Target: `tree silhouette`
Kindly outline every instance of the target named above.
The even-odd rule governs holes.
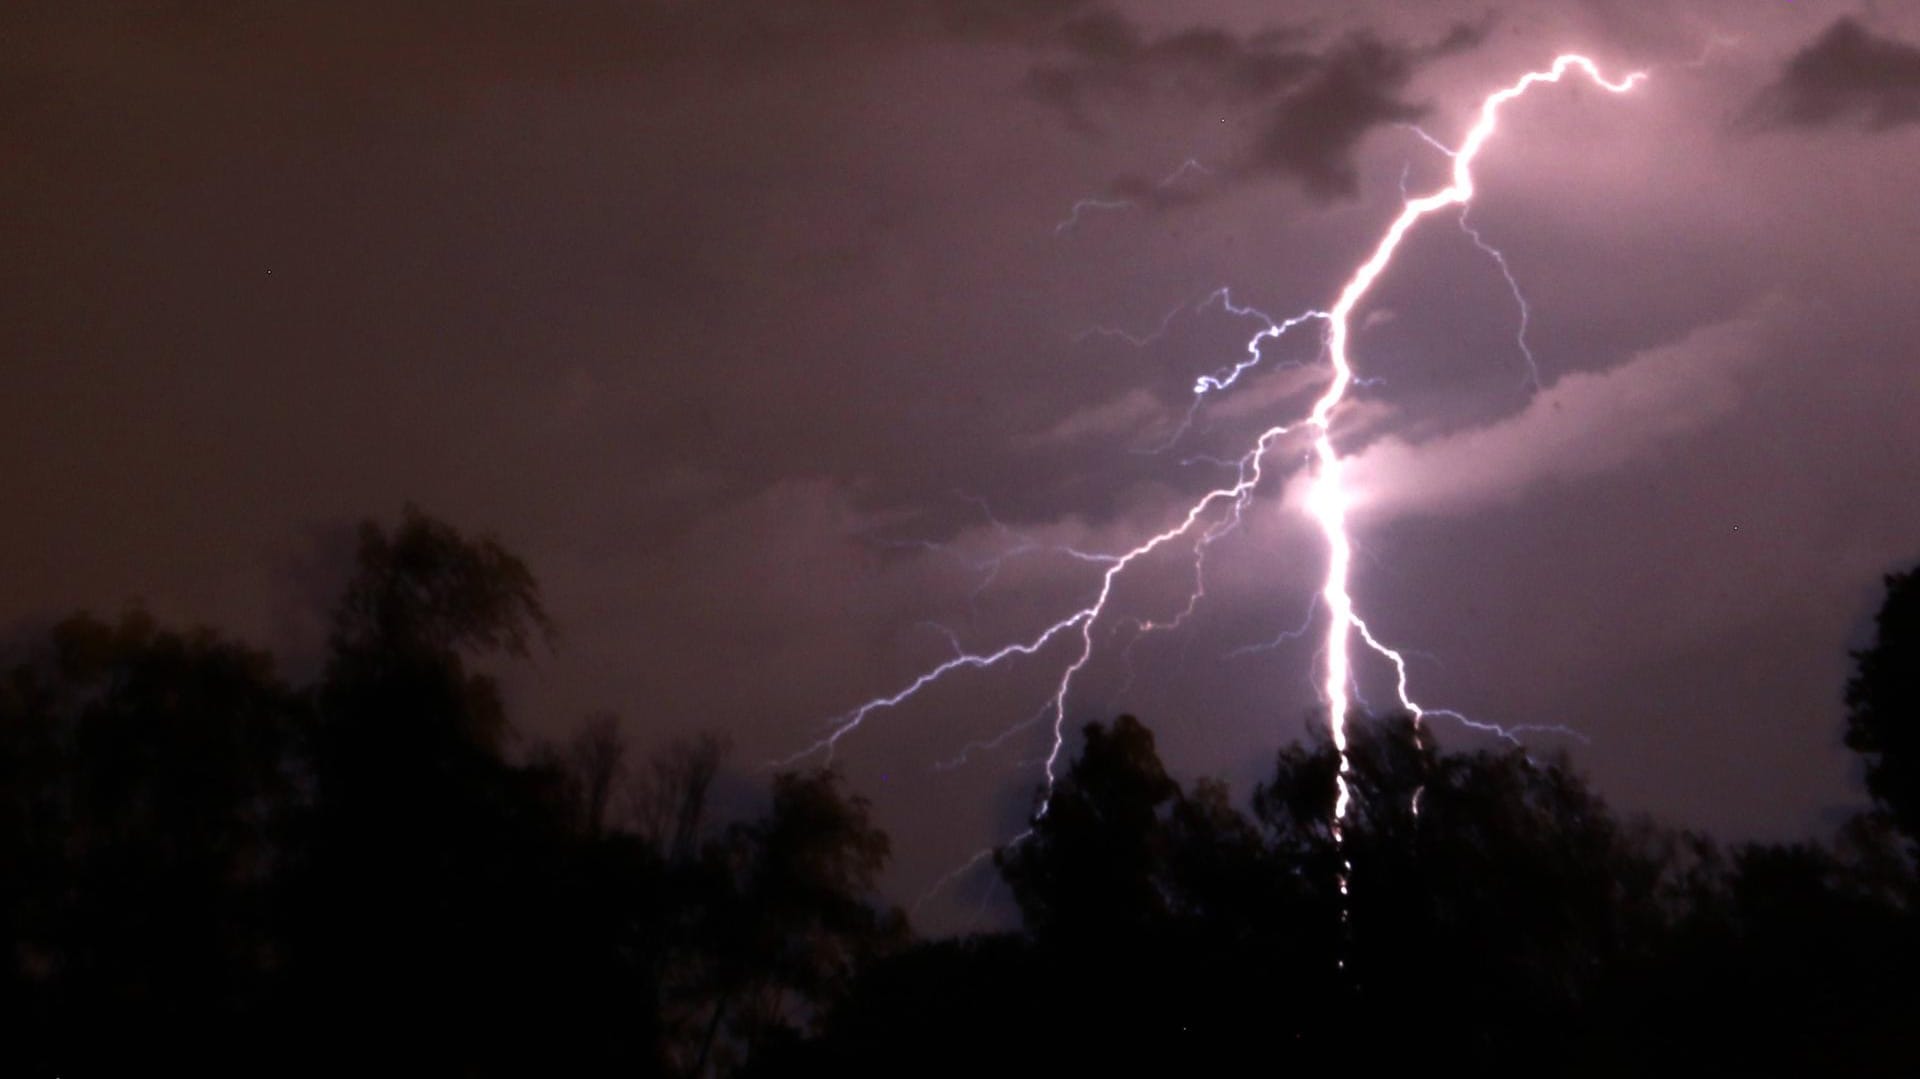
[[[1027,836],[1003,851],[998,862],[1021,908],[1025,930],[1016,936],[926,946],[882,966],[838,1014],[805,1069],[876,1074],[918,1045],[935,1044],[956,1072],[1014,1059],[1027,1070],[1233,1072],[1273,1066],[1379,1069],[1460,1065],[1552,1071],[1564,1047],[1596,1036],[1595,1017],[1609,1014],[1610,974],[1659,949],[1683,908],[1686,844],[1661,844],[1649,830],[1620,824],[1564,764],[1541,764],[1518,752],[1439,755],[1404,716],[1351,722],[1352,807],[1336,844],[1329,815],[1338,761],[1326,739],[1286,748],[1244,812],[1217,779],[1183,789],[1166,774],[1145,725],[1124,716],[1110,726],[1093,724]]]
[[[1165,817],[1181,791],[1159,761],[1151,732],[1131,716],[1121,716],[1110,729],[1094,723],[1086,727],[1084,747],[1050,795],[1043,813],[1032,823],[1030,839],[1013,845],[997,857],[1029,928],[1038,935],[1059,938],[1082,936],[1103,940],[1134,933],[1165,920],[1171,914],[1165,879],[1170,846]]]
[[[470,538],[409,504],[400,524],[391,534],[370,520],[360,527],[356,570],[334,612],[332,646],[336,658],[383,651],[399,657],[426,655],[441,656],[466,648],[524,657],[537,638],[551,638],[555,630],[541,603],[538,586],[528,566],[490,537]]]
[[[1660,905],[1665,867],[1659,849],[1647,849],[1562,761],[1541,762],[1521,750],[1437,755],[1421,742],[1406,716],[1355,725],[1351,751],[1355,795],[1344,847],[1349,863],[1350,973],[1357,1003],[1370,1016],[1392,1015],[1405,1038],[1368,1047],[1368,1062],[1404,1067],[1420,1059],[1481,1067],[1548,1054],[1573,1039],[1601,986],[1599,975],[1665,930],[1670,911]]]
[[[117,1073],[190,1063],[197,1074],[333,1074],[349,1068],[461,1075],[726,1073],[806,1037],[867,964],[903,939],[904,920],[872,902],[889,846],[862,801],[829,772],[774,776],[768,812],[716,830],[707,824],[725,741],[703,735],[636,762],[616,717],[598,714],[556,747],[517,737],[487,663],[524,656],[553,633],[531,571],[492,539],[471,537],[410,507],[397,527],[363,526],[356,565],[334,612],[327,666],[315,685],[294,690],[275,677],[270,657],[207,631],[168,632],[137,611],[114,623],[75,616],[0,672],[0,917],[9,945],[0,966],[0,1011],[20,1021],[7,1063],[28,1074]]]
[[[1337,834],[1329,814],[1339,762],[1323,731],[1276,754],[1271,774],[1242,800],[1218,780],[1176,781],[1137,718],[1090,724],[1040,811],[994,861],[1022,917],[1018,931],[918,943],[876,893],[891,849],[865,801],[830,770],[773,775],[764,811],[746,814],[723,770],[725,739],[701,734],[639,757],[616,715],[600,713],[549,745],[516,732],[489,669],[554,638],[531,571],[505,549],[410,509],[391,531],[369,522],[334,616],[327,666],[312,686],[287,686],[267,654],[206,630],[166,630],[137,610],[112,621],[77,615],[8,654],[0,678],[0,1013],[12,1020],[5,1065],[22,1074],[114,1074],[191,1064],[196,1074],[331,1074],[350,1068],[445,1074],[779,1075],[1019,1072],[1232,1074],[1270,1068],[1562,1073],[1899,1074],[1920,1050],[1911,1016],[1920,1013],[1920,920],[1913,864],[1918,583],[1891,576],[1874,646],[1860,653],[1847,697],[1849,744],[1864,753],[1877,812],[1856,814],[1833,842],[1719,844],[1613,813],[1565,760],[1513,750],[1446,753],[1406,716],[1351,718],[1350,809]]]
[[[81,615],[54,626],[46,650],[9,671],[0,690],[0,912],[9,940],[3,1008],[48,1056],[28,1055],[29,1071],[71,1070],[114,1050],[96,1034],[102,1028],[167,1056],[214,1037],[252,1040],[244,1021],[257,1018],[274,985],[273,926],[267,887],[291,782],[286,760],[298,704],[274,675],[269,657],[206,632],[170,633],[137,611],[112,624]]]
[[[309,744],[311,800],[301,817],[300,857],[285,876],[283,893],[290,921],[289,962],[298,970],[300,1016],[329,1014],[348,1021],[325,1043],[338,1064],[376,1051],[396,1066],[487,1071],[537,1061],[545,1050],[525,1033],[531,1015],[564,1030],[582,1006],[564,975],[573,963],[590,964],[584,925],[566,908],[580,882],[566,856],[582,838],[566,800],[564,776],[551,767],[516,767],[501,754],[509,728],[494,679],[469,669],[469,660],[522,655],[550,630],[530,571],[490,539],[472,539],[410,507],[391,535],[370,522],[362,528],[357,566],[336,609],[327,667],[319,685]],[[551,987],[544,995],[527,992],[532,983]]]
[[[1846,744],[1865,757],[1867,788],[1909,840],[1920,845],[1920,574],[1905,572],[1886,576],[1884,601],[1877,614],[1875,642],[1868,649],[1853,653],[1856,669],[1846,688],[1847,719]]]
[[[687,862],[696,855],[709,808],[709,795],[729,746],[725,739],[709,733],[674,741],[648,761],[643,772],[632,778],[627,788],[629,819],[637,832],[673,863]]]
[[[685,1043],[679,1061],[690,1074],[704,1074],[710,1066],[730,1070],[755,1053],[774,1051],[810,1032],[816,1019],[845,995],[863,964],[901,942],[905,924],[896,911],[883,913],[871,903],[877,875],[890,855],[888,837],[870,824],[866,800],[846,794],[836,773],[820,770],[776,775],[771,809],[763,819],[737,824],[709,849],[707,885],[698,896],[695,931],[703,945],[669,988],[690,1015],[698,1017],[697,1036]]]

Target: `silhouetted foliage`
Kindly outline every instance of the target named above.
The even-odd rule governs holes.
[[[694,854],[707,810],[709,793],[728,748],[725,740],[710,733],[691,739],[677,740],[647,762],[646,770],[634,778],[629,788],[629,811],[632,824],[644,838],[674,861],[684,861]]]
[[[12,667],[0,692],[0,908],[10,944],[1,1008],[16,1031],[33,1033],[24,1062],[30,1074],[76,1070],[108,1029],[116,1040],[184,1060],[204,1040],[251,1036],[234,1025],[272,991],[277,969],[270,889],[292,788],[288,754],[298,702],[273,676],[269,657],[206,632],[167,633],[137,611],[112,624],[81,615],[54,626],[45,649]]]
[[[936,1046],[943,1073],[991,1069],[1212,1074],[1278,1067],[1606,1075],[1734,1068],[1743,1074],[1833,1073],[1823,1060],[1871,1073],[1874,1061],[1900,1060],[1920,998],[1897,974],[1918,960],[1909,866],[1868,818],[1851,824],[1839,847],[1746,845],[1725,856],[1706,838],[1616,818],[1563,761],[1537,761],[1521,750],[1440,755],[1405,716],[1351,723],[1351,809],[1337,841],[1329,819],[1339,759],[1325,742],[1287,747],[1243,813],[1217,780],[1182,789],[1167,776],[1144,726],[1128,717],[1094,726],[1027,836],[1000,853],[1000,866],[1025,916],[1023,933],[923,944],[874,967],[816,1044],[781,1061],[791,1073],[883,1074],[906,1055]]]
[[[762,814],[732,819],[715,804],[727,743],[705,734],[638,755],[616,715],[597,714],[555,745],[517,737],[486,664],[525,657],[553,634],[530,570],[501,547],[410,510],[392,533],[369,523],[334,619],[325,672],[309,687],[285,684],[268,655],[207,631],[167,631],[142,614],[64,620],[0,671],[0,1014],[10,1019],[6,1065],[19,1074],[333,1074],[349,1070],[429,1074],[1231,1074],[1294,1069],[1559,1073],[1902,1074],[1920,1050],[1920,930],[1913,868],[1918,584],[1897,575],[1848,691],[1848,730],[1881,811],[1853,817],[1833,842],[1735,845],[1616,816],[1565,761],[1515,749],[1446,754],[1408,716],[1353,717],[1348,757],[1349,811],[1337,829],[1330,813],[1341,762],[1323,735],[1278,751],[1269,777],[1239,801],[1221,780],[1176,781],[1138,719],[1092,724],[1027,830],[994,859],[1022,917],[1019,931],[919,942],[876,892],[891,849],[865,802],[829,770],[773,775]]]
[[[1887,575],[1884,601],[1877,614],[1875,642],[1869,649],[1854,653],[1856,671],[1846,687],[1847,745],[1864,756],[1868,789],[1898,827],[1912,842],[1920,843],[1920,573],[1909,572]]]
[[[676,1055],[676,1062],[695,1075],[717,1064],[729,1071],[743,1059],[742,1051],[795,1040],[810,1030],[821,1010],[843,996],[863,962],[894,944],[904,928],[897,914],[883,914],[870,904],[876,876],[888,857],[888,837],[870,825],[866,800],[845,795],[834,772],[820,771],[775,776],[772,807],[765,818],[732,826],[718,847],[722,868],[702,896],[695,933],[703,943],[677,971],[669,993],[685,1002],[701,1030],[690,1056]]]
[[[521,653],[546,624],[530,572],[490,540],[473,541],[412,509],[391,537],[371,523],[362,529],[357,569],[341,601],[309,736],[311,797],[301,808],[298,856],[285,875],[290,965],[299,971],[300,1013],[350,1013],[355,1029],[329,1037],[325,1049],[344,1067],[375,1048],[399,1066],[468,1070],[538,1059],[540,1040],[524,1039],[529,1005],[549,1016],[571,987],[535,996],[524,985],[556,982],[567,970],[563,949],[576,929],[565,906],[567,820],[556,812],[555,778],[548,769],[517,767],[500,755],[508,723],[492,678],[468,670],[468,657]]]
[[[166,632],[137,611],[112,624],[81,615],[55,626],[44,646],[17,656],[0,679],[0,918],[10,941],[0,976],[0,1010],[9,1017],[8,1071],[24,1074],[336,1074],[347,1070],[423,1074],[666,1073],[744,1060],[769,1040],[800,1038],[864,959],[899,936],[899,920],[868,903],[888,844],[830,772],[775,777],[770,815],[711,833],[703,827],[723,744],[707,737],[674,747],[636,772],[617,719],[595,716],[564,746],[508,756],[513,734],[494,680],[475,663],[523,656],[552,633],[530,571],[502,548],[409,509],[397,530],[363,527],[357,567],[336,610],[327,666],[316,685],[294,690],[275,677],[271,658],[206,631]]]
[[[540,600],[537,583],[526,565],[491,538],[468,539],[451,527],[408,505],[399,527],[390,534],[371,520],[361,525],[355,575],[348,583],[333,618],[332,648],[336,657],[443,655],[465,648],[525,657],[536,638],[552,636],[553,628]]]

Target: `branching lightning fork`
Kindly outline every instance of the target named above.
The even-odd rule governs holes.
[[[1617,82],[1606,80],[1592,60],[1580,55],[1559,55],[1547,71],[1531,72],[1484,99],[1476,121],[1452,156],[1451,183],[1434,193],[1406,201],[1371,254],[1347,282],[1329,313],[1328,352],[1334,379],[1314,407],[1308,421],[1315,431],[1314,448],[1319,467],[1308,495],[1308,511],[1318,524],[1329,547],[1329,567],[1320,597],[1330,617],[1326,638],[1326,670],[1321,692],[1327,704],[1334,745],[1340,759],[1333,819],[1337,839],[1351,796],[1346,724],[1352,634],[1360,627],[1348,588],[1353,546],[1346,525],[1346,493],[1342,485],[1343,463],[1331,441],[1330,424],[1333,411],[1343,400],[1353,377],[1349,348],[1351,315],[1389,264],[1408,231],[1425,216],[1453,205],[1467,205],[1474,192],[1471,164],[1496,129],[1500,108],[1539,82],[1557,82],[1575,67],[1611,93],[1625,93],[1646,76],[1633,72]],[[1390,658],[1403,673],[1405,664],[1397,654],[1367,635],[1368,646]],[[1402,701],[1411,704],[1403,689]]]
[[[1343,482],[1343,460],[1332,441],[1331,422],[1357,380],[1351,356],[1352,315],[1390,264],[1404,237],[1423,218],[1449,207],[1467,208],[1474,193],[1473,162],[1496,130],[1500,109],[1539,83],[1556,83],[1576,70],[1610,93],[1625,93],[1646,76],[1639,71],[1612,82],[1585,56],[1565,53],[1544,70],[1530,72],[1482,100],[1475,122],[1457,147],[1448,147],[1423,132],[1417,132],[1451,158],[1451,182],[1431,194],[1407,198],[1368,256],[1342,286],[1332,307],[1278,320],[1233,304],[1223,291],[1217,295],[1231,313],[1260,317],[1264,327],[1247,342],[1247,359],[1195,382],[1195,398],[1229,389],[1243,373],[1260,362],[1262,344],[1309,320],[1324,321],[1330,380],[1302,422],[1268,427],[1234,464],[1234,482],[1206,492],[1169,528],[1116,555],[1082,557],[1105,565],[1092,601],[1026,640],[989,652],[962,652],[917,677],[897,692],[867,701],[834,720],[827,735],[782,764],[832,750],[874,713],[899,706],[959,669],[987,668],[1046,651],[1058,641],[1078,639],[1078,646],[1059,677],[1045,713],[1050,713],[1053,744],[1044,762],[1046,787],[1035,818],[1045,815],[1063,745],[1067,703],[1075,681],[1095,653],[1095,627],[1107,613],[1117,580],[1134,564],[1191,534],[1197,559],[1214,539],[1233,527],[1262,480],[1262,462],[1277,440],[1295,429],[1311,438],[1311,474],[1304,507],[1322,533],[1328,552],[1327,570],[1314,606],[1326,615],[1319,694],[1327,709],[1333,744],[1339,760],[1331,826],[1335,841],[1340,843],[1351,797],[1347,712],[1353,699],[1353,638],[1394,665],[1398,701],[1418,726],[1427,716],[1447,716],[1510,740],[1523,729],[1567,731],[1563,728],[1499,728],[1446,710],[1423,709],[1408,692],[1406,663],[1401,654],[1381,642],[1356,612],[1349,585],[1354,549],[1347,522],[1348,494]],[[1181,618],[1186,617],[1204,590],[1197,588]],[[1060,230],[1071,227],[1083,206],[1075,205],[1075,217],[1061,223]]]

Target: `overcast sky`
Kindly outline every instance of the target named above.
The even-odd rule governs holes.
[[[1825,835],[1864,795],[1840,733],[1848,648],[1863,645],[1883,574],[1920,558],[1920,269],[1920,13],[1905,5],[1795,2],[1235,3],[1133,5],[1095,0],[604,0],[564,5],[475,0],[424,4],[41,5],[0,15],[0,204],[9,256],[0,262],[0,617],[19,630],[80,607],[223,625],[310,667],[360,518],[394,519],[407,501],[524,554],[564,631],[556,653],[506,676],[526,732],[551,736],[596,709],[620,711],[643,746],[700,727],[730,731],[743,772],[803,749],[837,716],[952,656],[1024,640],[1090,601],[1102,569],[1055,550],[1122,551],[1172,523],[1268,425],[1300,416],[1325,383],[1316,329],[1288,335],[1246,377],[1193,410],[1195,378],[1233,366],[1261,323],[1213,295],[1281,317],[1328,305],[1402,200],[1443,183],[1453,143],[1484,95],[1569,49],[1648,80],[1619,97],[1574,78],[1514,102],[1479,161],[1471,221],[1530,301],[1531,376],[1508,283],[1450,213],[1423,221],[1358,313],[1353,359],[1365,379],[1334,426],[1355,483],[1356,595],[1375,632],[1409,652],[1416,696],[1496,723],[1569,725],[1587,741],[1541,734],[1533,747],[1568,750],[1615,805],[1734,838]],[[1243,794],[1315,714],[1315,634],[1250,651],[1307,621],[1326,553],[1299,507],[1304,445],[1281,443],[1241,527],[1206,549],[1203,599],[1178,631],[1140,632],[1182,610],[1197,578],[1189,544],[1124,576],[1068,705],[1070,724],[1138,713],[1180,776],[1223,775]],[[1041,710],[1074,648],[957,676],[843,739],[835,757],[895,838],[894,891],[908,901],[978,848],[1012,834],[1032,805],[1046,725],[967,751]],[[927,917],[956,925],[981,889],[965,881]],[[1377,705],[1391,698],[1386,670],[1365,665],[1360,688]],[[1441,721],[1443,744],[1481,745]]]

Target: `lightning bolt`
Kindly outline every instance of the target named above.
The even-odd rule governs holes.
[[[1034,820],[1045,818],[1063,745],[1067,704],[1075,682],[1095,653],[1095,628],[1108,612],[1117,581],[1135,564],[1190,535],[1197,561],[1213,541],[1236,526],[1263,478],[1262,463],[1281,438],[1297,431],[1309,438],[1309,478],[1303,508],[1319,529],[1328,553],[1325,577],[1313,603],[1326,617],[1319,696],[1325,705],[1338,762],[1330,827],[1335,846],[1344,849],[1344,828],[1353,793],[1346,713],[1354,700],[1354,639],[1394,666],[1398,702],[1412,718],[1418,737],[1428,716],[1444,716],[1511,740],[1525,730],[1553,730],[1579,737],[1562,727],[1501,728],[1449,710],[1424,708],[1410,695],[1405,657],[1381,641],[1358,615],[1350,589],[1354,546],[1348,523],[1349,498],[1344,482],[1344,462],[1334,443],[1332,424],[1350,389],[1359,384],[1351,353],[1353,314],[1388,268],[1406,235],[1424,218],[1455,205],[1465,211],[1475,191],[1472,164],[1495,133],[1501,109],[1539,83],[1558,83],[1570,72],[1578,71],[1612,94],[1624,94],[1647,76],[1640,71],[1612,81],[1586,56],[1563,53],[1544,70],[1530,72],[1482,99],[1475,122],[1456,148],[1417,132],[1452,160],[1449,184],[1420,197],[1403,197],[1401,209],[1325,310],[1312,309],[1282,321],[1234,304],[1223,289],[1215,294],[1231,314],[1256,316],[1264,325],[1247,343],[1245,359],[1194,383],[1195,400],[1226,390],[1261,361],[1263,344],[1310,320],[1324,323],[1329,382],[1303,421],[1266,428],[1240,459],[1220,462],[1234,468],[1234,481],[1206,492],[1166,528],[1124,552],[1104,556],[1074,552],[1081,560],[1104,565],[1091,601],[1033,635],[990,652],[958,652],[891,694],[870,700],[828,722],[827,735],[780,764],[789,764],[817,753],[832,754],[838,743],[874,714],[899,706],[960,670],[992,668],[1076,642],[1039,719],[1051,718],[1052,747],[1044,760],[1045,787]],[[1196,561],[1196,587],[1185,608],[1167,623],[1140,622],[1140,631],[1176,623],[1188,616],[1205,591]],[[1070,227],[1093,202],[1085,199],[1056,231]],[[987,745],[1035,722],[1029,719]],[[1350,865],[1338,880],[1344,896]]]
[[[1135,203],[1130,200],[1113,199],[1083,198],[1075,202],[1070,209],[1069,215],[1056,223],[1054,230],[1055,236],[1062,235],[1076,227],[1080,222],[1084,214],[1095,211],[1116,211],[1134,208]]]
[[[1160,320],[1156,328],[1145,333],[1135,333],[1120,327],[1094,326],[1076,333],[1071,340],[1077,345],[1093,337],[1109,338],[1122,340],[1136,348],[1144,348],[1163,337],[1176,316],[1187,308],[1183,303],[1172,307]]]
[[[1539,368],[1527,337],[1531,321],[1531,309],[1515,277],[1503,252],[1486,241],[1480,232],[1471,224],[1467,207],[1463,207],[1459,217],[1459,225],[1477,248],[1493,260],[1507,284],[1519,310],[1519,318],[1515,338],[1528,370],[1528,382],[1533,390],[1538,391],[1541,387]]]
[[[1074,229],[1088,212],[1103,211],[1109,212],[1136,209],[1140,205],[1131,199],[1115,197],[1105,198],[1089,196],[1078,200],[1071,206],[1069,215],[1054,225],[1054,234],[1059,237]],[[1153,197],[1151,202],[1158,202],[1166,196],[1160,194],[1173,188],[1190,175],[1213,176],[1213,171],[1194,158],[1189,157],[1152,186],[1145,194]]]
[[[1470,207],[1463,204],[1458,219],[1460,227],[1478,249],[1489,257],[1496,265],[1509,288],[1519,310],[1519,320],[1516,332],[1516,343],[1526,362],[1528,373],[1527,383],[1536,393],[1541,387],[1538,364],[1529,344],[1527,335],[1531,320],[1531,309],[1503,252],[1488,242],[1469,219]],[[1405,126],[1429,145],[1450,158],[1456,156],[1455,151],[1417,125]],[[1404,171],[1400,182],[1402,195],[1406,199],[1406,175]]]
[[[1194,158],[1188,157],[1179,166],[1159,181],[1155,186],[1159,189],[1165,189],[1175,185],[1188,175],[1195,173],[1206,176],[1213,176],[1213,171]]]
[[[1372,252],[1343,287],[1328,316],[1328,354],[1334,377],[1308,418],[1318,467],[1307,497],[1306,509],[1318,524],[1329,549],[1328,572],[1319,596],[1329,616],[1322,695],[1327,704],[1333,743],[1339,759],[1333,820],[1335,842],[1339,841],[1351,796],[1346,717],[1351,669],[1351,639],[1360,628],[1369,647],[1389,658],[1401,674],[1400,695],[1418,727],[1422,713],[1404,690],[1405,663],[1398,653],[1378,642],[1356,617],[1349,587],[1353,547],[1347,526],[1347,497],[1342,484],[1343,463],[1333,444],[1330,426],[1334,410],[1341,404],[1354,377],[1349,349],[1352,313],[1389,265],[1406,234],[1424,217],[1451,206],[1467,206],[1475,190],[1471,165],[1496,130],[1500,109],[1538,83],[1558,83],[1569,70],[1578,69],[1611,94],[1625,93],[1646,76],[1636,71],[1617,81],[1609,81],[1590,58],[1575,54],[1562,54],[1544,71],[1531,72],[1483,99],[1476,121],[1452,156],[1451,183],[1431,194],[1407,200]]]

